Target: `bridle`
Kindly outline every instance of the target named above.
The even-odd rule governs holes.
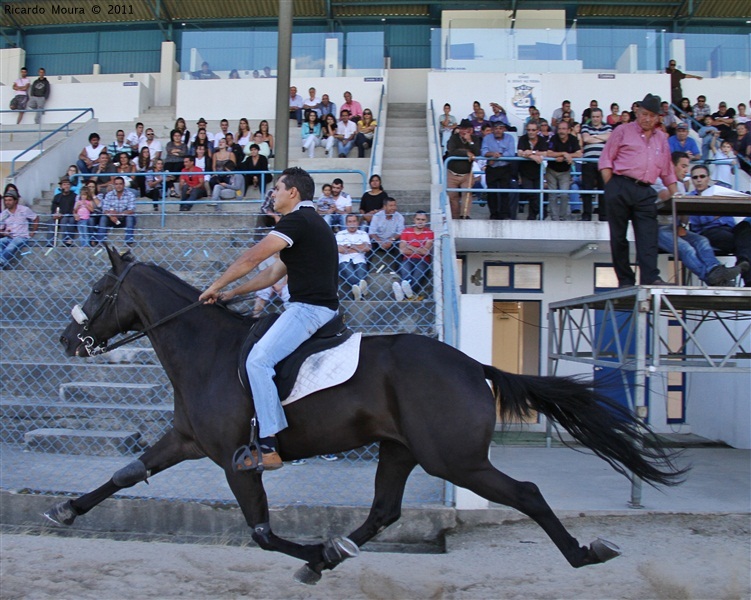
[[[77,339],[82,342],[90,356],[96,356],[109,352],[147,335],[151,331],[157,327],[202,304],[202,301],[197,301],[151,324],[139,332],[125,337],[114,344],[108,346],[106,341],[98,342],[90,331],[93,321],[100,316],[110,305],[115,306],[115,317],[119,330],[120,326],[116,303],[122,283],[129,272],[138,263],[132,262],[128,264],[118,277],[111,272],[106,275],[117,280],[111,293],[106,295],[103,302],[99,306],[91,317],[88,317],[82,307],[76,304],[71,311],[71,315],[75,322],[84,327],[83,331],[77,335]]]

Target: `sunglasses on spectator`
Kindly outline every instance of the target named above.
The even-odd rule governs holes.
[[[526,131],[531,131],[533,132],[538,130],[535,128],[527,128]]]
[[[362,114],[368,115],[372,115],[372,113],[368,111],[366,111]]]
[[[703,175],[697,175],[691,176],[691,179],[704,179],[708,177],[706,174],[701,174]]]

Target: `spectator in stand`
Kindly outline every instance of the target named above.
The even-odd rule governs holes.
[[[383,205],[388,196],[382,186],[382,181],[379,175],[375,174],[370,177],[369,181],[370,189],[364,193],[360,201],[359,210],[363,220],[363,229],[367,231],[374,214],[383,208]]]
[[[362,116],[363,110],[361,105],[359,102],[352,99],[352,95],[349,91],[345,91],[343,96],[345,101],[340,108],[340,119],[343,111],[348,110],[351,120],[356,123]]]
[[[328,115],[333,115],[336,120],[337,108],[335,104],[330,101],[328,94],[323,94],[321,98],[320,115],[322,121]]]
[[[335,214],[336,206],[332,194],[332,185],[327,183],[322,185],[322,194],[319,198],[316,204],[317,213],[322,216],[329,226],[331,226],[331,219],[329,215]]]
[[[277,297],[281,300],[285,309],[287,308],[290,300],[290,294],[287,282],[287,277],[286,275],[271,286],[261,289],[255,292],[255,300],[252,315],[253,318],[258,318],[262,316],[266,309],[267,304]],[[262,271],[275,263],[281,256],[277,253],[258,264],[259,271]]]
[[[402,231],[399,244],[399,249],[402,256],[402,261],[399,268],[401,282],[393,282],[392,287],[397,301],[404,299],[412,300],[419,297],[414,290],[419,290],[424,286],[423,281],[428,275],[431,263],[431,256],[434,239],[434,233],[428,226],[428,216],[425,212],[420,210],[415,213],[412,227],[407,227]]]
[[[243,148],[239,144],[235,143],[234,136],[231,132],[226,135],[226,144],[229,151],[233,153],[235,160],[236,165],[241,164],[244,159],[244,153]]]
[[[736,135],[733,128],[735,125],[735,109],[728,109],[726,102],[723,101],[719,103],[718,111],[712,114],[713,124],[719,130],[721,139],[734,143],[736,139]]]
[[[235,137],[236,143],[241,146],[244,150],[246,146],[252,142],[253,135],[250,130],[249,125],[248,119],[243,117],[239,120],[238,127],[238,131]]]
[[[739,103],[737,107],[737,112],[734,119],[737,127],[737,125],[744,124],[748,123],[751,118],[746,114],[747,106],[745,103]]]
[[[621,113],[620,119],[618,123],[612,127],[614,129],[619,126],[632,122],[631,115],[632,114],[628,111],[623,110]]]
[[[714,177],[715,182],[729,188],[735,188],[735,171],[738,166],[738,160],[733,149],[733,145],[728,141],[722,141],[720,148],[716,148],[716,141],[712,149],[714,153],[715,166]]]
[[[55,244],[56,230],[64,245],[69,247],[73,245],[73,240],[76,228],[76,221],[74,215],[74,208],[76,200],[76,196],[71,190],[71,183],[69,178],[65,175],[60,181],[61,192],[55,195],[51,203],[50,211],[52,220],[48,235],[47,247],[53,247]]]
[[[30,208],[19,204],[19,196],[16,189],[6,187],[3,197],[4,209],[0,214],[0,270],[5,269],[13,256],[26,245],[30,239],[34,237],[39,225],[39,217]]]
[[[259,131],[257,131],[253,134],[252,143],[259,147],[259,154],[260,154],[268,159],[271,157],[271,148],[269,144],[263,138],[263,134]],[[246,144],[244,151],[245,156],[248,156],[250,153],[250,148]]]
[[[70,165],[67,170],[64,176],[68,177],[71,183],[71,189],[75,195],[79,194],[84,184],[84,178],[80,176],[80,173],[76,165]],[[62,190],[58,184],[54,192],[56,194],[60,193]]]
[[[214,148],[218,148],[220,140],[224,140],[226,143],[226,136],[229,132],[229,121],[226,119],[221,119],[220,124],[220,131],[215,134],[213,138]]]
[[[212,154],[212,166],[211,170],[216,171],[220,171],[224,170],[224,165],[231,162],[234,166],[236,163],[236,158],[234,153],[228,148],[226,138],[220,138],[216,147],[216,151]]]
[[[702,145],[701,156],[702,160],[707,160],[711,151],[712,146],[720,134],[719,129],[713,125],[714,120],[710,115],[703,118],[703,126],[699,129],[698,134],[702,141]]]
[[[711,109],[706,102],[706,98],[703,94],[697,97],[697,103],[693,106],[692,110],[694,119],[702,123],[706,117],[711,115]]]
[[[136,171],[135,165],[130,161],[130,152],[123,152],[118,155],[114,164],[116,173],[123,177],[126,188],[137,189],[138,187],[137,183],[133,175]]]
[[[334,211],[329,218],[325,218],[326,222],[333,227],[342,226],[347,214],[352,213],[352,198],[347,192],[343,191],[344,184],[341,178],[335,178],[332,183],[332,199],[335,205]]]
[[[665,131],[670,137],[675,134],[677,125],[681,122],[668,102],[664,101],[661,104],[661,110],[662,124]]]
[[[112,189],[113,181],[111,173],[115,172],[117,168],[115,164],[110,159],[110,157],[106,149],[102,149],[98,160],[90,174],[91,176],[88,180],[94,181],[97,187],[98,193],[105,194]]]
[[[304,114],[311,110],[315,112],[317,116],[320,116],[320,112],[321,100],[316,94],[316,89],[312,86],[309,90],[309,97],[303,100],[302,109]]]
[[[212,163],[211,159],[207,154],[207,146],[203,145],[197,145],[195,148],[195,153],[194,160],[195,166],[205,173],[206,171],[210,171],[212,167]],[[207,196],[211,193],[211,188],[209,185],[210,175],[204,174],[203,178],[205,191]]]
[[[243,196],[245,189],[244,175],[235,172],[235,165],[233,161],[228,161],[223,164],[222,168],[226,171],[226,175],[220,175],[212,177],[213,189],[212,187],[211,203],[215,206],[217,211],[221,210],[219,204],[219,200],[233,200]]]
[[[50,94],[50,85],[49,81],[46,77],[46,72],[44,68],[38,69],[38,77],[31,85],[29,94],[30,96],[27,105],[27,109],[43,111],[47,100]],[[43,112],[36,112],[34,120],[36,124],[40,124]]]
[[[360,229],[360,220],[356,214],[347,214],[345,220],[345,228],[339,231],[336,235],[339,257],[339,275],[344,282],[350,286],[354,301],[361,301],[367,289],[366,279],[367,273],[367,262],[366,255],[370,250],[371,246],[368,234]]]
[[[702,235],[708,239],[713,247],[726,254],[734,254],[736,258],[736,266],[740,267],[743,271],[742,275],[745,287],[751,287],[751,273],[747,267],[743,269],[743,263],[751,263],[751,224],[748,217],[738,224],[732,216],[708,216],[691,216],[689,220],[692,231]],[[747,198],[751,202],[751,196],[722,187],[713,186],[706,165],[695,165],[691,170],[691,177],[692,183],[695,188],[689,195],[709,196],[727,196]]]
[[[603,123],[602,109],[594,108],[590,114],[590,122],[582,126],[581,131],[583,146],[582,158],[598,160],[612,131],[612,126]],[[596,160],[590,162],[583,162],[581,170],[582,183],[584,190],[604,190],[604,184]],[[582,221],[592,221],[594,194],[583,194]],[[598,200],[598,221],[607,221],[606,203]],[[602,198],[601,194],[598,198]]]
[[[290,87],[289,104],[289,118],[297,121],[298,127],[302,127],[303,103],[302,97],[297,93],[297,89],[294,85]]]
[[[107,146],[107,150],[112,160],[116,161],[118,156],[123,152],[130,154],[131,148],[126,140],[124,130],[121,129],[116,132],[116,136],[115,140]]]
[[[325,155],[333,159],[335,154],[334,148],[337,141],[336,134],[338,128],[338,124],[336,118],[333,114],[329,114],[324,117],[322,125],[322,144],[325,148]]]
[[[482,108],[478,108],[474,116],[470,121],[473,129],[473,134],[479,146],[482,142],[483,136],[482,128],[490,125],[490,123],[485,117],[485,112]]]
[[[358,158],[364,158],[366,149],[373,146],[372,145],[375,134],[375,130],[377,126],[377,122],[373,119],[372,110],[366,108],[363,112],[361,120],[357,124],[357,133],[355,139],[355,144],[358,149]]]
[[[321,136],[322,127],[317,112],[313,110],[306,111],[306,117],[302,129],[302,152],[308,152],[308,158],[314,158],[315,148],[324,145]]]
[[[99,156],[103,149],[100,145],[100,137],[98,133],[91,133],[88,137],[89,145],[83,148],[79,155],[76,165],[81,173],[87,174],[91,172],[99,160]]]
[[[17,124],[20,124],[23,118],[24,112],[27,106],[29,98],[29,90],[31,83],[27,75],[27,69],[23,66],[20,70],[20,77],[14,81],[12,88],[16,93],[15,97],[11,101],[11,109],[20,111],[17,118]]]
[[[273,158],[274,154],[274,138],[269,129],[269,125],[268,121],[264,119],[265,120],[260,121],[258,130],[261,134],[261,140],[266,143],[269,147],[269,154],[266,158]]]
[[[208,124],[206,120],[201,116],[196,123],[196,131],[203,129],[207,130],[207,126]],[[196,139],[197,133],[191,137],[189,141],[189,148]],[[213,142],[213,136],[207,133],[207,138]]]
[[[135,195],[133,191],[125,188],[125,183],[122,177],[117,176],[114,180],[114,189],[106,194],[102,203],[102,214],[99,221],[98,233],[95,245],[106,241],[108,228],[125,228],[125,242],[127,246],[131,247],[135,244],[134,233],[136,223],[135,210]]]
[[[676,128],[676,132],[675,135],[670,137],[668,141],[671,153],[674,152],[684,152],[689,155],[690,160],[698,159],[701,153],[696,143],[689,135],[689,129],[688,125],[684,123],[680,123]]]
[[[205,155],[210,161],[213,153],[213,141],[211,141],[205,128],[200,128],[197,133],[195,139],[191,144],[189,150],[189,154],[193,156],[197,155],[196,149],[200,146],[204,148],[205,152]]]
[[[268,161],[267,157],[260,153],[260,146],[256,143],[252,143],[247,148],[248,154],[240,165],[239,170],[244,171],[268,171]],[[259,189],[262,179],[267,187],[274,177],[269,173],[252,173],[244,175],[246,190],[252,189]]]
[[[338,125],[335,137],[337,141],[338,154],[339,158],[346,158],[354,146],[354,140],[357,133],[357,127],[356,123],[350,120],[350,114],[348,109],[342,109],[341,114],[341,120]]]
[[[84,186],[77,198],[73,210],[79,241],[80,247],[88,247],[92,239],[96,232],[96,214],[101,208],[101,203],[97,196],[96,197],[88,187]]]
[[[443,109],[443,114],[438,118],[439,131],[441,138],[441,144],[444,151],[445,152],[448,140],[452,134],[457,124],[457,119],[451,114],[451,104],[445,103]]]
[[[547,163],[545,177],[548,190],[569,190],[571,186],[571,167],[575,159],[582,157],[582,151],[576,137],[570,133],[569,124],[564,120],[559,120],[557,134],[551,139],[547,156],[553,160]],[[568,194],[556,194],[550,196],[549,205],[549,213],[552,221],[565,221],[570,219]]]
[[[178,129],[173,129],[170,136],[171,141],[166,144],[166,157],[164,161],[164,167],[167,172],[174,173],[179,173],[184,166],[184,157],[189,154],[188,147],[184,142],[182,133]]]
[[[126,138],[126,142],[130,148],[131,156],[136,157],[141,147],[147,143],[147,139],[144,133],[144,126],[142,122],[137,122],[134,131],[130,132]]]
[[[583,111],[581,121],[582,125],[588,124],[591,118],[591,114],[593,110],[599,108],[598,101],[593,99],[591,100],[588,108]]]
[[[619,122],[620,118],[620,109],[618,103],[613,102],[610,106],[611,113],[607,117],[607,121],[606,119],[607,124],[613,127]]]
[[[737,140],[734,146],[735,152],[739,159],[740,168],[751,175],[751,132],[749,132],[747,123],[739,123],[736,130],[737,136]]]
[[[145,176],[145,196],[154,201],[153,207],[154,211],[159,211],[159,204],[163,199],[162,195],[163,185],[166,175],[164,167],[164,161],[159,158],[154,163],[152,172]],[[166,198],[167,190],[171,188],[172,183],[170,182],[164,188]]]
[[[521,189],[530,190],[541,190],[540,165],[547,153],[548,144],[539,134],[539,125],[531,121],[526,124],[526,134],[521,136],[518,141],[517,155],[530,160],[518,163],[518,175]],[[540,213],[540,196],[538,192],[524,194],[524,199],[528,201],[528,209],[527,220],[536,220]]]
[[[480,154],[480,148],[476,143],[472,134],[473,130],[471,122],[463,118],[455,132],[449,139],[447,146],[447,157],[458,158],[449,162],[447,166],[447,188],[463,188],[469,190],[462,195],[456,191],[448,191],[452,219],[468,219],[471,199],[471,190],[473,182],[472,166],[476,156]]]
[[[182,141],[186,146],[190,143],[191,137],[190,131],[187,130],[187,126],[185,121],[183,117],[178,117],[175,123],[174,130],[180,131]]]
[[[486,161],[486,181],[488,189],[507,189],[511,187],[511,181],[514,175],[514,169],[511,162],[497,159],[515,156],[516,151],[514,138],[506,132],[506,123],[500,120],[493,123],[493,132],[484,137],[481,148],[481,155],[489,159],[495,159]],[[516,219],[518,214],[518,196],[507,192],[488,192],[488,206],[491,220],[499,220]],[[512,201],[515,196],[517,201]]]
[[[599,166],[605,186],[605,196],[610,234],[612,259],[619,287],[634,286],[636,281],[634,272],[630,264],[627,232],[629,221],[633,223],[637,250],[636,254],[640,269],[640,285],[664,285],[657,264],[658,247],[657,194],[651,186],[659,176],[671,196],[676,194],[676,177],[670,157],[667,135],[658,128],[661,97],[647,94],[637,110],[637,122],[620,126],[611,134],[600,157]]]
[[[550,123],[551,129],[556,130],[559,122],[562,118],[565,113],[571,113],[571,102],[568,100],[564,100],[559,108],[555,109],[552,116]]]
[[[373,251],[379,256],[388,270],[395,272],[398,268],[398,262],[400,255],[398,243],[405,224],[404,218],[397,210],[397,201],[393,198],[386,198],[383,209],[374,215],[371,221],[369,232]]]
[[[183,161],[184,167],[181,172],[180,180],[181,198],[182,203],[179,208],[180,212],[191,211],[193,206],[193,202],[207,196],[204,182],[203,169],[195,165],[195,157],[191,156],[184,156]]]
[[[510,131],[515,131],[515,128],[512,129],[506,112],[504,108],[499,104],[495,102],[491,102],[490,105],[493,114],[486,120],[492,124],[496,122],[502,122],[506,125],[506,129]]]
[[[529,116],[525,120],[525,125],[530,122],[533,121],[539,124],[540,118],[540,112],[535,105],[531,105],[528,109]]]
[[[149,156],[152,166],[157,159],[162,157],[163,148],[161,141],[155,138],[155,134],[153,128],[148,128],[145,133],[146,137],[146,142],[142,144],[141,149],[148,148],[149,152]]]
[[[636,121],[636,114],[640,105],[639,101],[634,101],[631,106],[631,109],[629,113],[630,122],[632,122]]]
[[[673,223],[672,216],[660,215],[658,219],[659,226],[658,239],[659,248],[665,252],[672,253],[674,249],[674,238],[677,233],[677,245],[679,257],[684,266],[694,273],[709,286],[721,286],[728,285],[728,280],[735,279],[742,271],[742,267],[738,266],[728,269],[718,261],[708,239],[701,235],[686,229],[685,225],[688,221],[688,217],[681,217],[677,223]],[[683,181],[690,167],[689,156],[683,152],[673,152],[671,157],[677,181],[677,187],[678,193],[684,195],[686,191]],[[660,199],[664,201],[671,197],[659,178],[654,186]]]
[[[671,102],[675,105],[679,105],[683,95],[681,84],[682,80],[687,78],[692,79],[702,80],[704,77],[685,73],[677,69],[677,64],[674,59],[670,59],[668,66],[664,72],[670,75],[671,95]]]
[[[232,69],[229,74],[228,79],[241,79],[239,72],[237,69]],[[259,75],[257,70],[253,72],[255,73],[254,78],[258,78]]]
[[[211,70],[208,62],[202,62],[200,70],[191,72],[191,79],[198,80],[219,79],[219,76]]]
[[[268,65],[263,68],[263,78],[274,78],[274,77],[271,73],[271,69]]]
[[[274,206],[274,190],[271,186],[267,191],[262,202],[256,222],[256,232],[253,239],[260,241],[268,232],[267,230],[275,226],[280,220],[282,215],[275,211]]]
[[[693,117],[693,109],[691,105],[690,101],[686,96],[680,99],[678,114],[679,119],[686,122],[686,123],[690,123],[690,121]]]
[[[545,143],[546,148],[549,144],[551,139],[555,135],[550,126],[547,120],[543,119],[539,119],[539,135]]]

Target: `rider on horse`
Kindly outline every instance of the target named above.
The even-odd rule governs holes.
[[[305,170],[296,167],[285,169],[276,184],[273,193],[275,211],[283,215],[272,231],[258,243],[247,250],[217,279],[201,295],[199,300],[212,303],[269,287],[287,275],[290,294],[290,304],[268,331],[254,346],[247,359],[246,365],[259,425],[263,470],[280,469],[283,465],[277,450],[275,434],[287,427],[287,422],[273,378],[275,365],[288,356],[319,329],[334,318],[338,311],[338,251],[334,233],[318,213],[312,200],[315,189],[314,181]],[[224,287],[249,273],[261,263],[279,251],[281,258],[245,283],[231,290],[222,292]]]

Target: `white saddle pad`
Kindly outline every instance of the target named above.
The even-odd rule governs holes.
[[[314,354],[308,357],[301,366],[298,376],[289,397],[281,402],[284,407],[312,393],[341,384],[350,379],[354,374],[357,368],[359,360],[359,352],[362,335],[361,333],[355,333],[346,341],[337,347]]]

